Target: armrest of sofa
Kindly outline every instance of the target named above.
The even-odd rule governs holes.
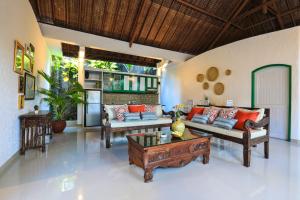
[[[107,112],[103,111],[101,115],[101,119],[103,127],[104,126],[109,126],[110,125],[109,116]]]
[[[270,118],[268,117],[264,117],[263,119],[258,122],[257,122],[250,120],[246,120],[244,124],[245,129],[249,130],[252,129],[264,128],[268,130],[268,127],[270,122]]]
[[[173,111],[169,111],[167,112],[162,109],[163,116],[164,115],[170,115],[172,118],[175,117],[175,112]]]

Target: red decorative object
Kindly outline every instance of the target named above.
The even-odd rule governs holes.
[[[145,112],[145,105],[128,105],[128,109],[130,113],[141,112]]]
[[[187,120],[191,120],[195,114],[202,114],[204,110],[204,107],[193,107],[191,111],[190,112],[189,114],[188,112]]]
[[[244,124],[246,120],[250,120],[255,121],[259,113],[260,112],[245,112],[238,110],[237,115],[236,113],[235,119],[239,120],[238,121],[234,127],[235,128],[241,130],[247,130],[244,128]]]

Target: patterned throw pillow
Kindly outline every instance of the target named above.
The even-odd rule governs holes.
[[[155,112],[157,117],[159,118],[162,117],[163,113],[162,110],[162,106],[160,105],[145,105],[145,112]]]
[[[225,119],[233,119],[235,116],[238,110],[237,108],[224,108],[220,110],[219,117]]]
[[[124,105],[117,106],[113,109],[115,109],[116,115],[117,120],[122,121],[124,121],[125,117],[124,118],[124,113],[128,113],[129,112],[128,107],[126,104]]]
[[[145,105],[145,112],[156,112],[156,106],[154,105]]]
[[[213,122],[217,117],[220,110],[220,108],[214,107],[207,107],[209,108],[205,108],[203,114],[203,115],[207,115],[209,116],[208,123],[211,123],[209,124],[213,123]]]
[[[207,124],[209,116],[205,115],[195,114],[192,119],[191,121],[194,122],[202,124]]]
[[[217,117],[213,123],[213,126],[226,129],[229,130],[231,130],[237,122],[239,120],[235,119],[226,119],[219,117],[218,118]]]

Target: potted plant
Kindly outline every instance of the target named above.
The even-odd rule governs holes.
[[[52,128],[54,133],[62,133],[66,126],[66,122],[65,117],[67,108],[72,105],[76,104],[85,103],[83,99],[82,98],[84,90],[82,86],[76,81],[70,79],[69,82],[70,86],[66,89],[65,88],[61,88],[58,83],[54,76],[51,76],[42,71],[38,71],[38,75],[39,74],[48,82],[50,86],[49,89],[42,88],[38,90],[40,94],[41,93],[45,96],[41,99],[48,103],[51,107],[53,111],[52,115],[53,119],[52,124]],[[59,89],[59,93],[57,92]]]

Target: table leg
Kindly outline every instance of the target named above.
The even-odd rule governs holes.
[[[145,183],[150,182],[151,182],[153,177],[153,172],[152,174],[153,169],[149,168],[147,168],[146,170],[145,168],[144,175],[144,181]]]
[[[209,160],[209,154],[204,154],[203,157],[203,164],[208,164]]]

